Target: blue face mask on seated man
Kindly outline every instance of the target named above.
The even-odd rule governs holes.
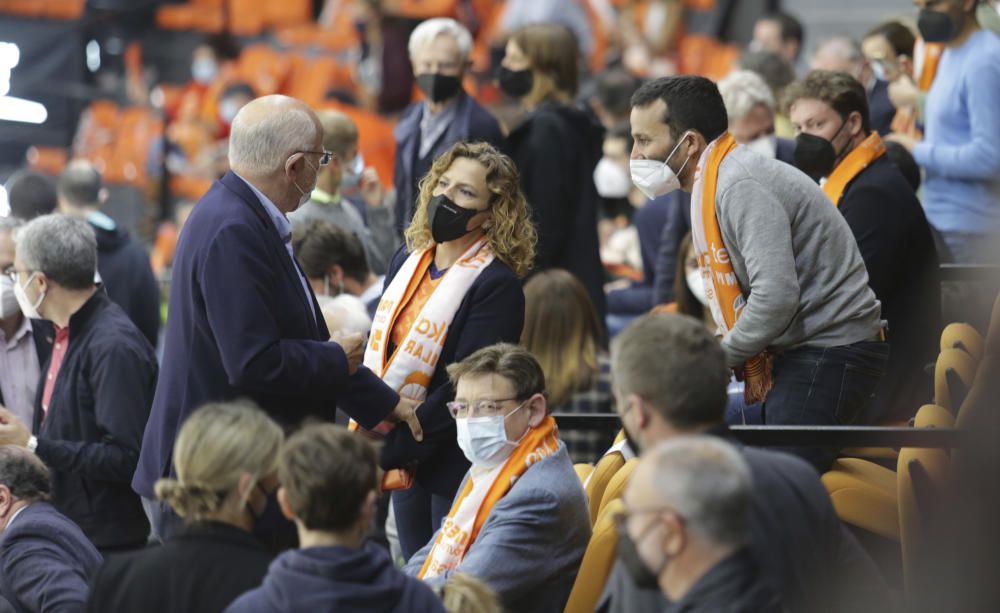
[[[505,424],[506,419],[522,408],[524,402],[508,414],[488,416],[457,418],[456,423],[458,444],[466,457],[475,467],[494,468],[505,462],[523,437],[517,441],[508,441]]]

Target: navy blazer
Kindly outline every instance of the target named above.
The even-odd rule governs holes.
[[[421,101],[413,104],[403,111],[394,130],[397,143],[396,149],[394,185],[396,193],[396,221],[397,231],[400,236],[411,220],[419,193],[418,184],[423,175],[419,176],[416,168],[421,135],[420,124],[425,104]],[[432,160],[444,153],[456,143],[464,141],[469,142],[486,141],[503,151],[505,142],[500,126],[493,115],[463,91],[453,103],[457,105],[454,119],[432,148],[429,156]]]
[[[454,399],[454,390],[448,379],[446,367],[465,358],[477,350],[501,342],[518,343],[523,329],[525,300],[521,282],[512,270],[497,258],[481,272],[468,290],[453,318],[424,402],[416,411],[424,432],[424,441],[417,444],[408,428],[400,427],[393,429],[384,441],[381,463],[385,469],[401,467],[417,462],[416,480],[433,493],[450,498],[454,496],[470,465],[457,444],[455,423],[445,405]],[[394,256],[386,276],[385,287],[389,285],[409,255],[404,247]]]
[[[193,210],[179,240],[174,263],[163,363],[132,487],[141,495],[152,499],[155,480],[171,474],[173,443],[185,418],[205,403],[249,398],[285,427],[291,428],[310,416],[333,421],[337,404],[364,427],[373,427],[394,409],[399,397],[363,366],[351,377],[342,347],[328,341],[329,334],[312,290],[303,288],[297,268],[261,202],[241,178],[230,172],[214,184]]]
[[[14,520],[0,536],[0,595],[17,612],[43,612],[82,611],[88,595],[88,583],[103,561],[101,555],[76,524],[46,502],[34,502],[23,508]]]

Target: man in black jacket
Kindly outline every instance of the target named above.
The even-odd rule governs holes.
[[[75,521],[98,548],[104,552],[143,546],[150,530],[139,499],[130,487],[156,381],[157,365],[152,347],[125,314],[94,283],[98,246],[91,226],[81,220],[59,215],[47,215],[30,222],[19,231],[12,274],[21,309],[29,318],[50,320],[56,328],[52,357],[42,366],[43,377],[37,395],[32,429],[4,408],[0,410],[0,444],[18,445],[36,453],[52,472],[52,502],[57,509]]]
[[[938,350],[935,332],[941,329],[939,263],[932,232],[921,205],[909,183],[888,156],[884,144],[870,122],[868,104],[862,84],[846,73],[815,70],[789,87],[786,95],[792,121],[797,131],[796,162],[803,171],[821,181],[824,190],[843,215],[854,234],[866,266],[871,287],[882,305],[881,317],[887,321],[891,354],[873,413],[862,424],[888,418],[909,419],[931,394],[929,379],[920,377],[924,366],[934,360]]]
[[[68,164],[58,181],[59,212],[86,220],[94,228],[98,246],[98,271],[109,298],[120,306],[154,347],[157,345],[160,322],[160,300],[159,287],[152,271],[148,254],[144,245],[133,238],[111,218],[99,210],[106,196],[100,173],[88,160],[76,160]]]
[[[876,566],[838,518],[826,491],[812,466],[787,453],[743,447],[742,454],[748,465],[753,484],[750,500],[748,549],[760,566],[762,580],[777,592],[788,612],[882,611],[888,609],[887,590]],[[687,434],[708,434],[725,438],[729,432],[723,422],[729,373],[721,346],[700,320],[680,315],[655,314],[641,317],[614,340],[612,366],[618,410],[627,433],[643,453],[660,442]],[[658,590],[641,589],[617,564],[597,610],[636,613],[665,610],[666,602]]]

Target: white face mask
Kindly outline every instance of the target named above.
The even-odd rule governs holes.
[[[697,268],[686,273],[686,282],[688,287],[700,303],[704,306],[708,306],[708,301],[705,289],[704,281],[700,269]]]
[[[345,165],[342,172],[341,184],[341,188],[346,188],[351,189],[355,188],[359,185],[361,176],[365,167],[365,161],[360,151],[349,165]]]
[[[772,159],[776,157],[777,138],[774,134],[760,137],[746,144],[746,147],[765,157]]]
[[[0,319],[5,320],[15,316],[20,312],[20,308],[14,288],[15,283],[5,274],[0,277]]]
[[[314,179],[313,185],[308,191],[304,191],[294,180],[293,183],[300,192],[301,196],[299,201],[297,207],[301,207],[309,201],[312,193],[316,188],[318,180],[318,169],[313,166],[308,160],[308,158],[303,157],[307,165],[312,169],[316,171],[316,176]]]
[[[487,468],[494,468],[504,462],[518,445],[521,441],[508,441],[506,433],[505,424],[506,418],[517,412],[524,405],[523,403],[506,416],[502,415],[460,418],[456,419],[457,441],[467,459],[475,466]]]
[[[629,175],[620,165],[607,158],[602,157],[595,168],[593,176],[597,192],[601,197],[611,199],[627,198],[632,186]]]
[[[233,121],[241,108],[236,100],[229,99],[221,102],[219,106],[219,116],[222,121],[227,124],[232,124]]]
[[[14,282],[13,290],[18,304],[22,313],[27,317],[31,319],[43,319],[37,310],[45,299],[45,292],[41,293],[35,303],[31,303],[26,294],[24,287],[29,284],[30,284],[36,273],[32,273],[24,286]]]
[[[687,133],[685,133],[678,141],[674,148],[664,161],[644,159],[630,159],[630,173],[633,184],[650,199],[665,195],[680,188],[680,182],[678,174],[683,172],[689,160],[685,160],[680,170],[676,174],[670,167],[668,163],[683,141]]]
[[[218,66],[215,61],[207,58],[201,58],[193,61],[191,68],[191,73],[192,77],[196,82],[207,85],[212,83],[218,74]]]

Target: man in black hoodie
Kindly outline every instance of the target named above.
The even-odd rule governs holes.
[[[376,451],[367,441],[334,424],[313,424],[302,429],[287,440],[278,458],[278,475],[281,485],[277,498],[283,514],[296,524],[301,548],[285,552],[272,562],[261,587],[244,594],[226,609],[227,613],[261,613],[275,611],[324,611],[378,613],[443,613],[445,608],[428,586],[397,569],[386,551],[365,538],[374,520],[379,480]]]
[[[60,213],[86,220],[93,228],[97,237],[98,249],[98,274],[110,299],[121,307],[154,348],[157,345],[160,322],[160,304],[159,287],[151,268],[148,253],[142,243],[132,238],[126,230],[117,226],[113,220],[99,210],[106,196],[100,173],[88,160],[74,160],[68,164],[58,181],[57,188]]]

